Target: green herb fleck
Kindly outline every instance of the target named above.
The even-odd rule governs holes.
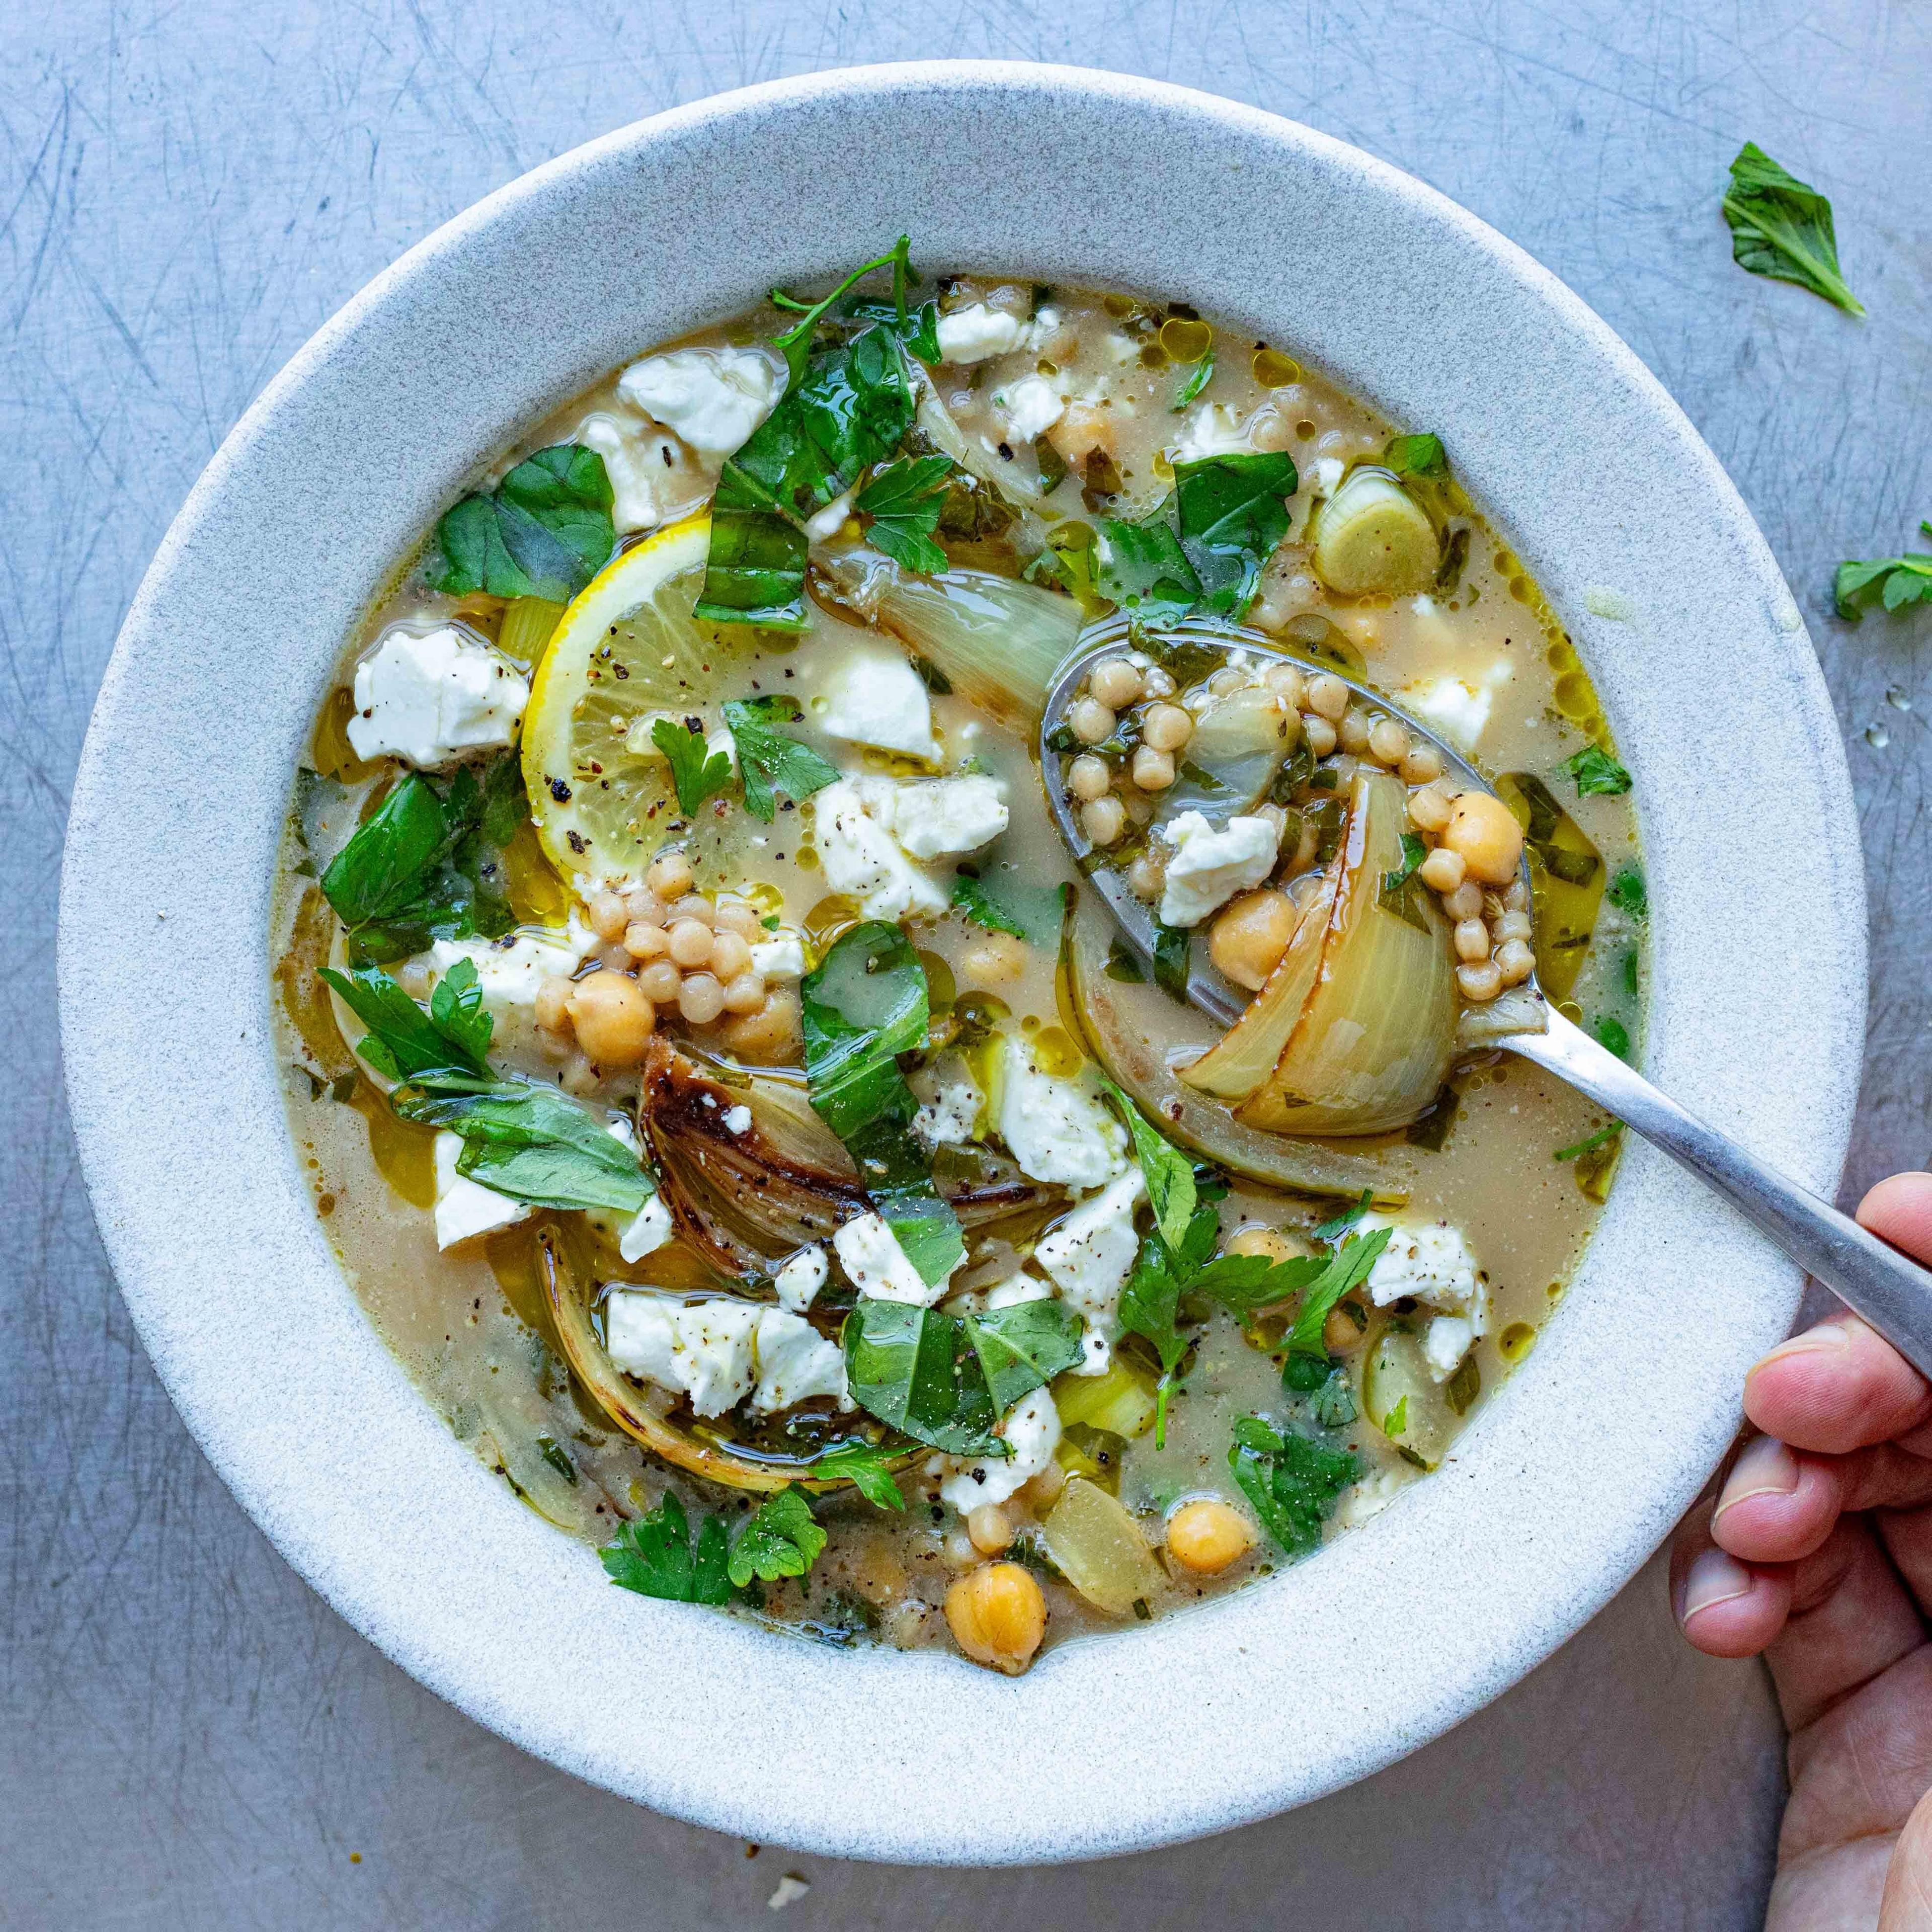
[[[797,803],[838,779],[838,770],[816,751],[798,740],[771,728],[770,719],[798,722],[803,713],[794,700],[781,695],[725,702],[722,711],[737,751],[746,808],[764,823],[772,823],[776,815],[776,796],[780,793]]]
[[[1564,762],[1564,769],[1571,775],[1580,796],[1594,795],[1619,795],[1629,792],[1632,782],[1630,773],[1612,754],[1599,746],[1591,745]]]
[[[689,718],[680,723],[661,718],[652,724],[652,740],[668,760],[680,807],[686,814],[694,814],[712,796],[729,788],[733,777],[731,760],[724,752],[710,752],[702,720]]]
[[[599,1550],[600,1558],[613,1583],[642,1594],[673,1601],[722,1605],[731,1600],[726,1534],[722,1518],[713,1515],[702,1518],[694,1542],[684,1507],[675,1493],[667,1490],[658,1509],[620,1526],[614,1540]]]
[[[1722,212],[1733,236],[1734,260],[1750,273],[1803,286],[1851,314],[1862,316],[1866,312],[1843,278],[1838,256],[1832,206],[1828,198],[1792,176],[1754,144],[1747,142],[1730,166],[1731,186],[1722,200]]]
[[[1386,446],[1382,460],[1400,478],[1445,476],[1449,467],[1441,438],[1431,433],[1396,436]]]

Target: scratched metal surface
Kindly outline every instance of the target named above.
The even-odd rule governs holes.
[[[1429,179],[1527,247],[1594,304],[1679,398],[1744,490],[1804,607],[1834,688],[1860,800],[1874,903],[1872,1030],[1847,1191],[1926,1155],[1927,1035],[1924,619],[1837,624],[1823,593],[1833,560],[1897,548],[1931,506],[1931,220],[1924,197],[1932,26],[1903,0],[1763,0],[1717,9],[1676,0],[1058,1],[894,7],[855,0],[67,0],[0,15],[0,304],[4,313],[0,540],[0,888],[18,946],[8,1048],[0,1058],[0,1446],[6,1492],[0,1922],[10,1925],[722,1927],[760,1924],[782,1871],[812,1881],[788,1922],[856,1928],[1037,1921],[1079,1929],[1172,1919],[1412,1928],[1734,1928],[1756,1922],[1781,1787],[1776,1718],[1755,1670],[1696,1660],[1672,1640],[1654,1570],[1524,1686],[1457,1732],[1364,1786],[1289,1817],[1192,1847],[1084,1868],[933,1876],[763,1852],[640,1812],[526,1759],[404,1678],[289,1573],[201,1461],[135,1343],[98,1246],[65,1126],[53,1020],[52,926],[66,795],[94,692],[131,590],[190,482],[242,408],[325,316],[413,241],[494,187],[563,149],[647,112],[744,82],[863,60],[990,55],[1105,64],[1211,89],[1312,122]],[[1864,325],[1732,268],[1714,204],[1726,160],[1748,136],[1835,196],[1847,273],[1872,310]],[[889,1802],[843,1766],[827,1768],[828,1804]],[[103,976],[101,998],[140,998],[139,958]],[[612,1684],[647,1723],[655,1686]],[[1712,935],[1722,944],[1778,945],[1776,931]],[[302,532],[264,568],[300,569]]]

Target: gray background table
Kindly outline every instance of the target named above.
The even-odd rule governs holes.
[[[1924,618],[1840,626],[1825,592],[1834,560],[1894,551],[1932,507],[1932,217],[1925,198],[1932,26],[1904,0],[940,0],[906,7],[836,0],[15,0],[0,19],[0,895],[19,952],[0,1078],[0,1436],[6,1492],[0,1922],[10,1925],[706,1928],[774,1923],[766,1901],[785,1870],[812,1882],[782,1922],[803,1928],[1154,1924],[1589,1928],[1742,1928],[1761,1912],[1782,1787],[1780,1735],[1761,1673],[1694,1658],[1672,1635],[1656,1566],[1524,1685],[1454,1734],[1366,1784],[1288,1817],[1179,1850],[1060,1870],[926,1874],[762,1850],[644,1813],[527,1759],[421,1690],[352,1632],[285,1567],[202,1462],[146,1364],[99,1249],[64,1118],[54,1018],[52,941],[65,798],[93,696],[126,602],[181,498],[238,414],[315,327],[404,248],[489,190],[578,142],[658,110],[745,82],[869,60],[987,55],[1102,65],[1204,88],[1302,118],[1415,172],[1525,245],[1595,306],[1680,399],[1749,500],[1806,612],[1832,685],[1860,802],[1874,907],[1871,1035],[1846,1198],[1886,1170],[1924,1162],[1928,1025]],[[1727,161],[1748,136],[1834,196],[1847,274],[1872,311],[1865,324],[1732,268],[1716,206]],[[140,998],[139,952],[103,970],[98,998]],[[827,1767],[826,1804],[873,1802],[849,1767]],[[264,569],[301,570],[302,532]],[[1714,935],[1722,944],[1776,946],[1776,932]],[[1722,729],[1723,692],[1686,732]],[[648,1719],[651,1685],[612,1685]]]

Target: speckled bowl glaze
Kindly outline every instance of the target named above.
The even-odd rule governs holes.
[[[155,1366],[215,1467],[289,1559],[353,1624],[423,1682],[532,1753],[655,1808],[757,1840],[873,1859],[972,1863],[1075,1859],[1214,1832],[1302,1802],[1372,1772],[1442,1732],[1524,1675],[1622,1586],[1688,1504],[1736,1427],[1742,1373],[1792,1317],[1798,1274],[1660,1156],[1633,1148],[1579,1278],[1535,1351],[1438,1474],[1312,1562],[1200,1610],[1057,1650],[1014,1682],[936,1652],[843,1653],[610,1588],[593,1556],[521,1507],[434,1417],[364,1318],[322,1238],[283,1117],[268,1028],[268,891],[294,762],[332,664],[374,592],[472,466],[517,430],[644,346],[748,306],[770,283],[824,278],[908,230],[919,261],[1138,287],[1212,307],[1313,358],[1406,425],[1435,430],[1574,631],[1635,776],[1652,897],[1654,986],[1646,1070],[1752,1145],[1828,1192],[1846,1144],[1863,1029],[1864,910],[1854,815],[1837,728],[1798,610],[1743,505],[1678,407],[1595,315],[1520,250],[1420,183],[1312,130],[1226,101],[1114,75],[1043,67],[941,64],[836,72],[709,100],[598,140],[516,182],[436,233],[360,294],[291,362],[226,440],[183,508],[141,587],[106,676],[72,798],[61,932],[62,1018],[74,1118],[102,1234]],[[1022,154],[1036,195],[987,158]]]

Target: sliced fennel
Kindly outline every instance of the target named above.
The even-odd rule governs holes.
[[[1460,1420],[1451,1408],[1446,1386],[1433,1380],[1424,1359],[1420,1338],[1401,1323],[1392,1323],[1385,1328],[1369,1354],[1364,1370],[1363,1408],[1372,1422],[1408,1459],[1430,1470],[1437,1466],[1460,1429]]]
[[[1161,1592],[1166,1580],[1127,1509],[1091,1480],[1076,1476],[1069,1480],[1042,1526],[1042,1540],[1048,1554],[1075,1588],[1094,1606],[1111,1616],[1125,1616],[1136,1604]]]
[[[1161,796],[1156,820],[1163,825],[1186,811],[1198,810],[1215,823],[1250,811],[1260,801],[1300,736],[1300,716],[1266,687],[1250,686],[1219,700],[1202,716],[1180,761],[1176,782]]]

